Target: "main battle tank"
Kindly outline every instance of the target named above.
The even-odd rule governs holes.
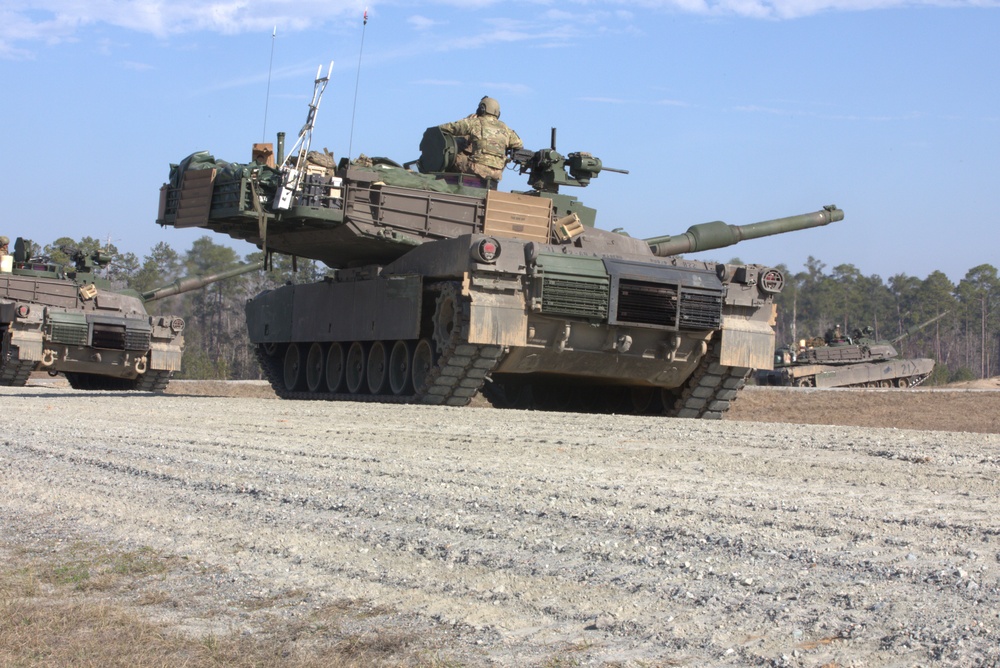
[[[773,369],[756,371],[756,383],[761,385],[828,388],[845,387],[906,388],[914,387],[925,381],[934,370],[935,361],[928,358],[906,359],[901,357],[895,346],[906,337],[913,334],[943,317],[945,312],[890,340],[877,340],[872,328],[855,329],[851,336],[844,336],[838,326],[828,331],[825,336],[801,340],[795,345],[776,349]]]
[[[464,405],[481,391],[494,406],[590,411],[661,412],[671,416],[720,418],[754,368],[771,368],[774,348],[774,299],[785,279],[776,268],[684,260],[677,254],[725,247],[746,239],[824,225],[844,217],[834,205],[813,213],[739,227],[716,222],[693,226],[684,234],[644,240],[595,228],[596,211],[560,191],[562,186],[586,186],[607,168],[590,153],[559,154],[553,137],[550,149],[517,152],[512,158],[532,190],[501,193],[493,182],[449,171],[456,151],[456,139],[432,127],[423,136],[420,158],[404,166],[384,158],[341,160],[336,168],[311,164],[303,148],[288,164],[283,159],[283,135],[278,135],[277,168],[258,159],[248,164],[225,163],[202,151],[171,167],[170,182],[162,187],[158,224],[201,227],[251,242],[267,252],[312,258],[333,268],[322,282],[285,286],[256,295],[246,306],[248,330],[263,370],[279,396],[290,399],[322,399]],[[316,112],[312,104],[306,132]]]
[[[75,249],[65,249],[76,267],[68,269],[44,258],[33,258],[27,253],[23,239],[17,238],[10,272],[0,272],[0,385],[24,386],[33,371],[44,370],[53,375],[62,371],[73,388],[87,390],[130,390],[163,392],[173,372],[181,368],[184,320],[174,316],[153,316],[146,313],[145,303],[203,287],[210,283],[264,267],[262,263],[244,265],[215,275],[178,280],[171,284],[142,294],[132,291],[114,291],[107,280],[98,275],[98,271],[109,263],[110,257],[100,250],[89,254]]]

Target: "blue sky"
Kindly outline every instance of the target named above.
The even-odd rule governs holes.
[[[529,149],[546,147],[556,126],[560,152],[588,151],[629,175],[605,173],[574,195],[598,209],[598,225],[642,237],[681,232],[692,224],[718,219],[739,224],[808,212],[834,202],[846,211],[845,221],[815,230],[754,241],[703,255],[801,269],[810,254],[827,265],[853,264],[864,274],[925,276],[941,269],[955,282],[980,263],[1000,264],[1000,216],[996,204],[1000,150],[1000,2],[873,0],[599,0],[283,1],[272,2],[12,0],[0,6],[0,73],[5,95],[0,115],[8,157],[0,168],[6,199],[1,233],[48,242],[60,236],[110,238],[120,250],[143,256],[160,240],[183,252],[203,231],[156,227],[157,195],[171,164],[200,149],[235,163],[249,160],[250,145],[285,131],[292,140],[304,122],[317,66],[336,62],[320,108],[312,145],[340,156],[363,154],[413,160],[424,128],[471,114],[482,95],[494,96]],[[502,189],[524,188],[523,177],[508,171]],[[250,245],[214,235],[243,254],[255,250]]]

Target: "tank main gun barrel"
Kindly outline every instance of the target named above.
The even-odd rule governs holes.
[[[733,245],[746,240],[821,226],[844,219],[844,212],[833,205],[829,205],[816,212],[744,225],[732,225],[717,221],[692,226],[684,234],[663,236],[646,239],[654,255],[664,257],[685,253],[717,249]]]
[[[229,270],[206,276],[182,278],[164,286],[142,293],[141,297],[144,302],[154,301],[179,294],[199,289],[212,283],[264,268],[265,264],[262,260],[261,262],[241,265]]]
[[[895,344],[901,341],[905,338],[921,330],[939,320],[949,313],[951,311],[947,310],[924,322],[909,328],[906,331],[890,341],[890,343]]]

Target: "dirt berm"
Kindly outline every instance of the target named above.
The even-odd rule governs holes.
[[[185,565],[139,585],[134,600],[163,601],[136,609],[192,633],[257,633],[275,623],[305,619],[336,602],[367,611],[355,619],[362,629],[403,629],[423,639],[436,665],[568,666],[996,666],[1000,660],[1000,481],[1000,390],[810,391],[747,388],[724,421],[710,422],[641,417],[274,400],[260,384],[201,385],[172,382],[170,395],[81,392],[55,386],[0,389],[7,424],[0,440],[0,520],[5,530],[2,552],[85,540],[178,555]]]

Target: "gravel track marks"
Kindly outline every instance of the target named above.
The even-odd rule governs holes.
[[[213,572],[233,573],[230,600],[290,591],[307,591],[307,606],[348,597],[398,611],[400,624],[447,625],[455,635],[455,648],[470,664],[529,665],[567,654],[584,666],[608,664],[717,666],[994,665],[1000,660],[1000,531],[996,523],[1000,435],[724,421],[716,422],[437,407],[93,393],[0,387],[0,399],[12,419],[0,441],[0,514],[18,527],[33,519],[83,532],[100,540],[149,546],[196,560]]]

